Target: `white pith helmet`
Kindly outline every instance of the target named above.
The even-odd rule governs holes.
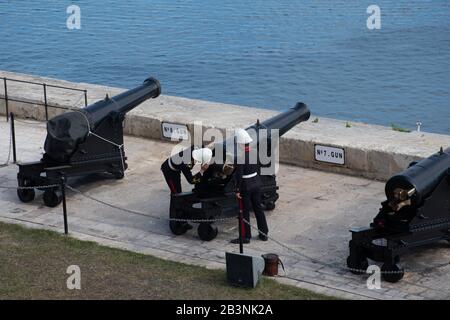
[[[197,162],[204,164],[206,164],[210,162],[212,158],[212,150],[208,148],[202,148],[200,149],[196,149],[192,151],[192,158]]]
[[[236,143],[241,144],[248,144],[252,142],[253,140],[249,134],[245,129],[237,129],[235,132],[236,139]]]

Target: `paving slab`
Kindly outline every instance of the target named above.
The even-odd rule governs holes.
[[[375,216],[384,197],[384,183],[378,181],[286,165],[281,165],[278,175],[280,197],[275,210],[267,213],[270,235],[284,246],[274,241],[262,242],[255,239],[245,247],[247,253],[258,255],[271,252],[279,254],[286,267],[286,273],[281,272],[277,280],[322,293],[353,299],[450,299],[450,246],[446,243],[439,243],[402,258],[402,263],[409,271],[401,282],[394,284],[383,282],[380,290],[369,290],[366,285],[368,275],[358,276],[347,272],[345,262],[348,254],[349,228],[355,226],[367,226]],[[125,136],[125,146],[129,167],[123,180],[117,180],[96,176],[69,181],[70,185],[86,194],[111,204],[137,211],[143,214],[127,212],[103,205],[72,191],[68,191],[68,211],[70,235],[79,239],[95,241],[102,244],[157,256],[166,259],[213,268],[225,269],[225,251],[238,252],[238,246],[230,244],[229,240],[238,235],[235,220],[219,224],[219,233],[217,238],[210,242],[201,241],[194,230],[182,236],[172,236],[167,223],[169,200],[169,192],[160,171],[160,165],[169,154],[173,144],[130,136]],[[32,227],[63,231],[62,207],[48,208],[43,205],[40,192],[34,202],[26,204],[19,202],[14,189],[0,189],[0,220]],[[42,147],[46,132],[44,122],[16,122],[17,155],[20,162],[39,160],[43,151]],[[0,185],[15,187],[17,170],[16,164],[0,167]],[[2,117],[0,123],[0,163],[6,161],[9,139],[9,126]],[[183,181],[184,191],[191,187]]]

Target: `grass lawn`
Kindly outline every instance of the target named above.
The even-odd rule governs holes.
[[[78,240],[50,231],[29,229],[16,225],[0,223],[0,299],[228,299],[327,299],[328,297],[290,286],[280,284],[268,278],[263,278],[256,289],[245,289],[232,287],[227,284],[225,270],[208,270],[208,269],[160,259],[155,257],[107,247],[91,242]],[[81,270],[81,290],[68,290],[65,284],[69,276],[66,272],[68,265],[78,265]]]

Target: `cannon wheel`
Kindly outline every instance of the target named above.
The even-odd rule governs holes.
[[[35,190],[33,189],[17,189],[17,193],[18,197],[22,202],[27,203],[33,201],[35,197]]]
[[[388,282],[394,283],[399,281],[403,278],[404,274],[404,269],[402,268],[397,264],[384,263],[381,268],[382,274],[383,279]]]
[[[347,259],[347,266],[353,274],[357,274],[360,275],[366,273],[366,271],[369,265],[367,258],[363,257],[358,257],[357,262],[355,263],[351,260],[353,260],[350,255]]]
[[[173,234],[177,235],[181,235],[187,232],[187,228],[185,227],[185,223],[177,221],[170,221],[169,224],[170,229]]]
[[[204,241],[210,241],[217,237],[218,231],[218,230],[217,226],[216,226],[211,223],[203,222],[199,224],[198,229],[198,234],[200,239]]]
[[[60,204],[62,200],[62,196],[60,192],[52,189],[49,189],[45,191],[43,195],[43,200],[45,205],[52,208],[57,206]]]

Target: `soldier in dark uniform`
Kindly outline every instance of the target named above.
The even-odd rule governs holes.
[[[243,218],[250,222],[250,208],[253,208],[257,222],[258,231],[260,229],[259,239],[263,241],[267,241],[268,228],[266,218],[261,203],[261,191],[260,191],[262,184],[259,174],[259,167],[257,163],[251,163],[250,158],[250,144],[252,139],[245,129],[238,129],[236,135],[236,144],[244,149],[239,151],[243,154],[241,160],[236,165],[237,192],[237,196],[243,204]],[[242,232],[243,243],[249,243],[251,238],[251,228],[245,221]],[[239,243],[239,239],[232,239],[231,243]]]
[[[195,149],[193,145],[192,147],[184,150],[179,153],[172,156],[165,160],[161,166],[162,171],[166,181],[172,194],[182,193],[181,178],[181,174],[182,172],[186,179],[191,184],[195,184],[200,182],[203,174],[207,169],[212,158],[212,151],[208,148]],[[173,230],[179,228],[188,230],[193,228],[189,223],[185,222],[170,221],[170,225]],[[193,175],[191,171],[196,163],[201,165],[199,172]]]
[[[193,145],[192,147],[184,150],[177,154],[172,156],[165,160],[161,167],[163,174],[172,194],[182,192],[181,181],[181,172],[185,176],[186,180],[191,184],[199,183],[204,172],[208,169],[209,163],[212,157],[212,152],[209,148],[195,149]],[[196,163],[201,163],[201,168],[199,172],[193,175],[191,171]],[[190,154],[187,158],[185,152],[189,152]]]

